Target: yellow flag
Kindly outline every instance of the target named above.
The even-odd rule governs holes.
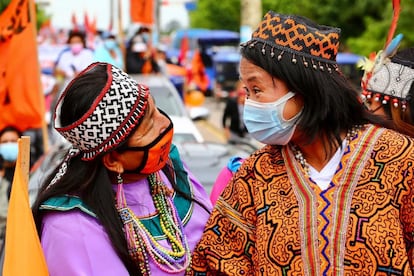
[[[18,140],[19,148],[19,152],[16,164],[9,204],[8,211],[6,228],[5,251],[5,255],[3,271],[3,276],[39,276],[48,275],[47,267],[33,217],[29,201],[28,187],[30,156],[30,137],[24,136]]]

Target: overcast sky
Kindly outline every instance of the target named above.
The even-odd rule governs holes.
[[[107,29],[110,21],[110,0],[49,0],[49,4],[46,8],[48,14],[52,15],[52,25],[56,28],[71,28],[71,16],[75,12],[78,22],[83,23],[85,10],[88,14],[90,19],[92,19],[96,16],[98,29]],[[185,27],[188,26],[188,15],[183,3],[185,0],[172,0],[168,1],[169,5],[162,5],[160,12],[160,21],[162,28],[171,21],[176,20]],[[123,11],[122,16],[123,20],[122,20],[124,28],[126,28],[130,22],[129,9],[129,0],[122,0],[121,4]],[[116,19],[118,14],[117,7],[114,7],[114,15]],[[117,30],[117,25],[115,21],[114,30]],[[117,0],[113,0],[114,3],[117,3]]]

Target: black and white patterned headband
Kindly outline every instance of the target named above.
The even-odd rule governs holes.
[[[117,146],[128,137],[131,132],[140,122],[147,107],[149,94],[149,90],[146,86],[139,84],[124,72],[118,68],[110,64],[104,63],[93,63],[80,73],[79,75],[85,74],[95,67],[105,65],[107,69],[108,79],[105,86],[86,114],[77,121],[70,125],[66,126],[62,126],[59,122],[61,107],[69,87],[72,85],[73,81],[68,86],[59,98],[55,111],[54,121],[55,129],[67,140],[71,143],[74,148],[79,150],[82,155],[82,160],[88,161],[93,159],[100,154],[109,150]]]

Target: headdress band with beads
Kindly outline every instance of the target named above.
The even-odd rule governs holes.
[[[379,51],[375,57],[371,56],[371,60],[366,58],[359,66],[365,71],[361,81],[361,83],[363,90],[361,96],[363,100],[372,99],[376,101],[381,101],[383,105],[391,102],[394,107],[401,106],[403,111],[406,108],[407,102],[411,100],[408,95],[414,80],[414,64],[407,60],[400,60],[397,56],[393,57],[397,52],[398,48],[403,37],[403,35],[399,33],[384,50]]]
[[[382,100],[384,104],[391,100],[396,99],[400,101],[405,101],[410,90],[412,84],[414,80],[414,69],[400,64],[389,61],[389,62],[382,64],[374,69],[372,76],[369,80],[367,84],[367,91],[373,93],[375,98],[377,93],[382,94]],[[398,102],[394,101],[396,103]]]
[[[337,70],[336,57],[339,47],[340,29],[334,27],[319,25],[304,17],[293,15],[284,15],[270,11],[267,12],[262,21],[252,35],[251,40],[241,45],[243,47],[253,47],[257,43],[262,43],[262,55],[268,55],[273,58],[276,57],[278,61],[282,60],[284,54],[291,54],[291,62],[295,64],[301,61],[305,67],[309,67],[323,71],[326,69],[328,71]]]
[[[120,69],[112,65],[104,63],[93,63],[81,72],[79,76],[87,73],[95,67],[101,65],[105,65],[107,69],[108,79],[106,84],[99,95],[95,100],[86,114],[77,121],[70,125],[66,126],[62,126],[59,120],[61,107],[65,97],[66,93],[76,79],[71,82],[65,90],[59,99],[56,107],[54,120],[55,128],[61,135],[73,145],[73,147],[79,149],[82,156],[82,160],[88,161],[93,159],[98,155],[115,147],[125,140],[131,132],[140,122],[147,107],[149,93],[149,89],[145,86],[138,83]]]

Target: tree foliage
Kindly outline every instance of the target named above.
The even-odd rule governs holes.
[[[239,31],[240,27],[240,0],[228,0],[217,2],[217,0],[197,0],[197,10],[190,12],[190,25],[195,28],[221,29],[225,29],[235,31]]]
[[[263,13],[269,10],[281,13],[288,14],[297,14],[308,17],[320,24],[334,26],[341,28],[341,50],[354,52],[365,56],[372,52],[380,50],[384,45],[393,15],[392,0],[360,0],[356,1],[344,0],[337,0],[333,1],[329,0],[280,0],[276,1],[272,0],[262,0]],[[240,0],[232,0],[220,1],[219,5],[216,0],[197,0],[197,9],[190,13],[190,23],[191,27],[216,29],[227,29],[235,31],[239,31],[240,25]],[[412,31],[412,18],[414,18],[414,0],[401,0],[401,12],[397,29],[395,34],[402,33],[404,37],[401,48],[414,45],[414,34]]]

